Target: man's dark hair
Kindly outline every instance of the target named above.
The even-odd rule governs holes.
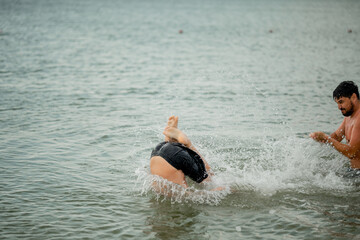
[[[352,81],[342,81],[338,86],[333,92],[333,99],[338,99],[342,97],[345,97],[350,98],[354,92],[359,100],[359,95],[358,86]]]

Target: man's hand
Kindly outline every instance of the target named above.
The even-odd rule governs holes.
[[[324,143],[328,143],[328,141],[330,137],[331,136],[329,136],[326,134],[322,132],[314,132],[309,135],[309,136],[315,140],[316,141]]]

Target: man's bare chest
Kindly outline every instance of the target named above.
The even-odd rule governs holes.
[[[351,139],[354,125],[355,125],[355,120],[350,119],[347,119],[346,123],[345,121],[345,136],[347,143],[349,143]]]

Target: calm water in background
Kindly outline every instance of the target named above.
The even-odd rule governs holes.
[[[0,0],[0,238],[7,239],[304,239],[360,239],[359,185],[357,180],[342,178],[349,161],[331,148],[314,142],[307,137],[310,131],[321,130],[331,133],[342,122],[342,116],[332,98],[332,91],[341,80],[352,80],[360,84],[360,1],[305,0],[163,1],[24,1]],[[150,190],[149,159],[151,149],[163,139],[162,132],[168,117],[174,114],[180,117],[179,124],[206,158],[216,173],[213,184],[202,189],[192,186],[188,193],[169,198],[156,195]],[[216,193],[207,190],[215,186],[225,186],[226,190]]]

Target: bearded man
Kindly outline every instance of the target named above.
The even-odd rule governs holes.
[[[351,81],[345,81],[340,83],[333,93],[333,99],[337,104],[339,109],[344,116],[344,119],[339,128],[335,132],[330,135],[328,135],[322,132],[314,132],[310,134],[310,137],[319,142],[326,143],[330,144],[332,146],[338,151],[350,159],[351,170],[355,174],[360,176],[360,108],[359,93],[357,85]],[[346,143],[341,143],[344,138],[346,139]]]

